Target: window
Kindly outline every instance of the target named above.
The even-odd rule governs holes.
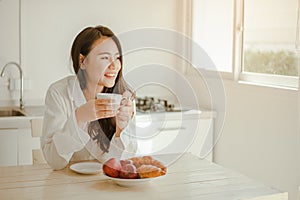
[[[207,53],[214,63],[218,71],[232,72],[232,53],[233,37],[232,37],[234,9],[233,8],[233,0],[194,0],[193,3],[192,29],[192,33],[193,41],[195,42]],[[192,50],[192,57],[196,56],[197,52]]]
[[[218,71],[233,73],[236,80],[251,82],[262,84],[290,87],[294,88],[298,87],[299,49],[297,51],[299,32],[299,17],[298,0],[224,0],[220,1],[216,0],[193,0],[193,11],[192,38],[197,43],[205,50],[214,62]],[[196,56],[194,51],[192,57]]]
[[[240,78],[243,80],[248,81],[281,86],[297,87],[298,73],[298,56],[296,51],[297,21],[297,4],[298,0],[243,0],[241,10],[244,15],[241,19],[243,25],[242,29],[243,41],[242,45],[241,74]]]

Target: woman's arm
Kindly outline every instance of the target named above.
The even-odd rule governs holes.
[[[78,127],[77,122],[75,115],[75,109],[73,106],[71,98],[67,96],[66,91],[62,91],[61,88],[57,88],[53,86],[49,88],[47,93],[45,103],[46,107],[44,116],[43,129],[43,134],[41,138],[41,144],[42,148],[45,158],[50,166],[54,169],[61,169],[65,167],[68,163],[72,156],[74,152],[81,150],[89,140],[90,138],[88,134]]]
[[[123,106],[128,107],[124,109],[123,110],[124,113],[125,111],[125,118],[118,119],[123,122],[120,123],[125,125],[122,130],[118,125],[116,128],[116,133],[112,139],[111,144],[111,149],[114,149],[113,151],[117,151],[115,150],[117,147],[117,149],[121,155],[120,157],[126,158],[135,156],[135,155],[137,151],[137,147],[136,126],[136,121],[135,116],[136,110],[135,103],[134,99],[133,101],[127,99]],[[122,111],[122,110],[121,108],[120,111]]]

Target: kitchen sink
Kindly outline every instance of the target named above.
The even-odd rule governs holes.
[[[5,109],[1,110],[0,108],[0,117],[9,117],[20,116],[24,116],[26,115],[21,112],[17,110],[11,109]]]

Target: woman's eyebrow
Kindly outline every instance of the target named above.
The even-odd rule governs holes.
[[[101,55],[106,54],[110,55],[110,53],[108,52],[99,52],[98,55]]]
[[[98,55],[108,54],[109,55],[113,55],[112,53],[108,52],[99,52]],[[118,51],[117,53],[114,54],[115,55],[120,55]]]

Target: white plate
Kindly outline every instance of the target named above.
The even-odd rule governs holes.
[[[134,179],[130,179],[114,178],[110,177],[104,174],[104,176],[105,176],[113,182],[118,185],[126,187],[130,187],[139,186],[149,183],[150,181],[164,177],[165,175],[157,177],[151,178]]]
[[[70,166],[70,169],[78,173],[85,174],[97,174],[101,172],[102,170],[102,165],[101,163],[93,162],[79,162],[81,163],[77,163]]]

